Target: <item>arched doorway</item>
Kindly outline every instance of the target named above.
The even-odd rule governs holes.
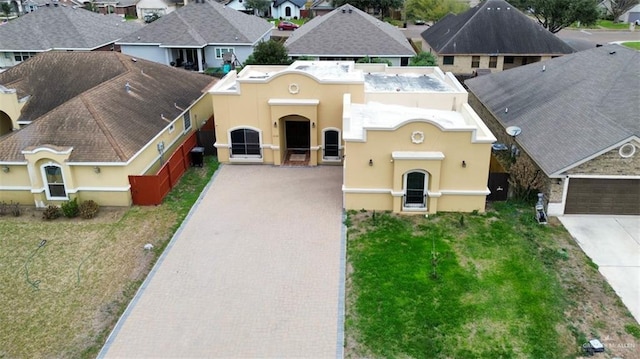
[[[13,127],[11,119],[5,112],[1,111],[0,112],[0,136],[2,136],[11,132],[12,132]]]
[[[288,164],[297,165],[306,165],[310,158],[311,130],[312,125],[310,120],[305,117],[294,115],[286,116],[280,119],[281,124],[283,124],[284,132],[284,146],[286,150],[284,153],[284,162]]]
[[[414,209],[427,210],[427,194],[429,174],[427,172],[420,170],[412,170],[404,174],[404,188],[403,209]]]

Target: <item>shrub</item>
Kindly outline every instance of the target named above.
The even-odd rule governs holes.
[[[66,202],[61,205],[61,209],[64,216],[68,218],[73,218],[78,216],[79,212],[79,206],[77,202],[77,198],[73,198],[75,199]]]
[[[90,219],[95,217],[99,211],[99,206],[96,202],[92,200],[88,200],[81,203],[79,207],[79,212],[80,216],[84,219]]]
[[[19,217],[22,213],[22,211],[20,207],[20,204],[16,202],[16,203],[11,202],[10,206],[10,210],[11,214],[15,217]]]
[[[43,219],[47,220],[51,220],[59,218],[61,214],[61,211],[59,207],[52,205],[48,205],[50,206],[47,206],[43,213]]]
[[[0,202],[0,216],[2,216],[8,213],[8,207],[7,203],[3,201],[4,202]]]

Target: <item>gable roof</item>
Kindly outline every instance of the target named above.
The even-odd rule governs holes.
[[[306,2],[306,0],[275,0],[273,4],[273,7],[276,8],[287,2],[289,2],[293,4],[299,8],[303,8],[305,6]]]
[[[45,6],[19,17],[0,27],[0,50],[7,51],[46,51],[54,49],[92,50],[112,43],[126,35],[140,29],[143,25],[137,22],[125,21],[119,15],[102,15],[79,8],[62,5],[58,6]]]
[[[523,130],[516,140],[548,176],[559,173],[631,138],[640,136],[640,92],[637,87],[640,82],[640,52],[617,45],[608,45],[541,62],[519,67],[502,72],[478,77],[465,82],[469,89],[492,113],[503,127],[518,126]]]
[[[225,6],[214,1],[204,0],[198,3],[193,2],[170,13],[147,25],[140,30],[120,40],[118,44],[146,45],[150,44],[162,46],[203,47],[209,44],[253,44],[265,36],[272,28],[272,24],[263,19],[253,15],[249,15]]]
[[[216,80],[208,76],[139,59],[135,62],[129,57],[117,52],[47,52],[30,59],[0,74],[0,84],[17,90],[20,96],[29,95],[29,99],[23,110],[23,117],[38,114],[31,124],[22,129],[0,137],[0,161],[24,161],[22,150],[30,147],[47,145],[61,147],[73,147],[69,162],[124,162],[130,159],[173,120],[202,95],[202,90]],[[131,91],[125,91],[127,82]],[[55,98],[61,95],[62,101]]]
[[[348,4],[337,8],[325,15],[316,17],[295,31],[284,44],[291,56],[309,55],[332,56],[400,56],[409,57],[414,56],[415,52],[402,32],[394,26],[381,21]]]
[[[450,14],[420,34],[423,38],[437,54],[517,54],[523,55],[554,54],[560,55],[576,52],[571,47],[520,11],[503,0],[488,0],[481,3],[466,12],[456,15]]]

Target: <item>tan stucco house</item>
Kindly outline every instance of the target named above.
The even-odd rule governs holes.
[[[344,169],[343,191],[345,209],[389,210],[396,212],[433,213],[440,211],[484,211],[485,205],[491,145],[496,139],[467,103],[467,93],[453,75],[432,67],[389,67],[384,64],[358,64],[348,61],[297,61],[288,66],[248,66],[238,73],[232,71],[209,91],[212,97],[216,127],[216,146],[220,162],[234,164],[270,164],[278,166],[307,165],[341,165]]]
[[[423,49],[437,56],[438,66],[457,75],[469,75],[486,72],[498,72],[527,64],[546,60],[575,52],[573,48],[544,28],[534,20],[504,0],[487,0],[460,14],[449,14],[421,33],[424,42]]]
[[[127,206],[133,203],[128,175],[155,174],[174,149],[206,121],[213,112],[211,102],[203,91],[214,79],[207,76],[129,57],[115,52],[46,52],[0,74],[0,202],[17,202],[24,205],[34,204],[38,207],[58,204],[76,198],[80,201],[93,200],[104,206]]]
[[[521,157],[531,162],[536,170],[544,174],[544,185],[537,189],[547,195],[549,215],[576,214],[595,214],[640,215],[640,101],[640,52],[618,45],[608,45],[499,73],[482,76],[465,81],[470,93],[469,102],[501,142],[510,146],[515,145]],[[506,129],[512,126],[519,128],[521,132],[514,138],[507,134]]]

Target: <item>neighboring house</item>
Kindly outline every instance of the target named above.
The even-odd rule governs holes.
[[[618,19],[613,19],[625,23],[631,23],[640,22],[640,4],[638,4],[633,7],[621,15]],[[611,14],[611,4],[612,0],[603,0],[598,4],[598,8],[600,9],[603,15],[607,15]]]
[[[176,2],[172,2],[171,0],[139,0],[136,4],[136,16],[140,19],[145,19],[145,16],[150,16],[155,14],[161,17],[168,14],[172,12],[176,9]]]
[[[116,40],[141,28],[141,24],[134,22],[125,22],[120,16],[112,15],[102,15],[79,8],[61,5],[57,6],[52,5],[41,7],[34,11],[19,17],[0,27],[0,68],[5,68],[13,66],[39,53],[53,50],[70,51],[119,50],[115,44]]]
[[[547,184],[542,190],[548,195],[548,215],[575,214],[640,214],[640,92],[637,87],[640,82],[640,52],[616,44],[588,50],[496,74],[482,76],[465,81],[471,93],[470,103],[501,142],[511,145],[514,140],[505,133],[507,126],[518,126],[522,130],[515,140],[516,147],[521,150],[520,156],[528,156],[545,175]]]
[[[304,10],[307,0],[274,0],[271,5],[271,16],[277,19],[281,18],[284,19],[301,18],[301,10]]]
[[[311,10],[314,16],[320,16],[325,15],[329,13],[334,10],[334,6],[332,5],[330,0],[316,0],[312,2]]]
[[[337,8],[328,14],[313,19],[295,31],[284,44],[293,59],[303,56],[319,60],[349,60],[356,61],[365,57],[389,60],[393,66],[406,66],[411,58],[416,54],[411,45],[401,30],[387,23],[383,22],[364,12],[348,4]]]
[[[343,191],[345,209],[391,210],[395,212],[432,213],[439,211],[483,211],[488,191],[487,183],[492,144],[496,139],[467,103],[467,92],[451,73],[446,74],[434,67],[389,67],[385,64],[360,64],[331,61],[321,62],[297,61],[289,66],[249,65],[239,73],[232,71],[211,89],[216,127],[218,158],[223,163],[239,164],[306,165],[342,165],[344,173]]]
[[[133,17],[137,17],[137,11],[136,9],[138,0],[94,0],[94,3],[98,10],[102,14],[115,14],[119,15],[123,17],[128,16]]]
[[[142,60],[133,61],[131,57],[115,52],[47,52],[0,74],[0,202],[12,201],[41,207],[75,198],[81,201],[91,199],[103,206],[126,206],[132,204],[128,175],[154,174],[178,144],[212,115],[211,100],[202,92],[215,78]]]
[[[117,42],[123,53],[133,56],[168,65],[188,68],[202,72],[209,67],[222,67],[224,63],[224,54],[229,52],[233,53],[239,62],[244,62],[253,51],[258,42],[268,40],[271,34],[272,24],[256,16],[248,15],[220,4],[214,1],[202,0],[202,2],[191,3],[172,12],[145,26],[140,30],[123,38]]]
[[[505,1],[501,0],[488,0],[459,15],[450,14],[427,29],[421,35],[425,43],[423,49],[437,56],[439,66],[445,71],[450,71],[457,75],[469,75],[479,72],[498,72],[519,66],[541,61],[575,52],[575,50],[535,21]]]

